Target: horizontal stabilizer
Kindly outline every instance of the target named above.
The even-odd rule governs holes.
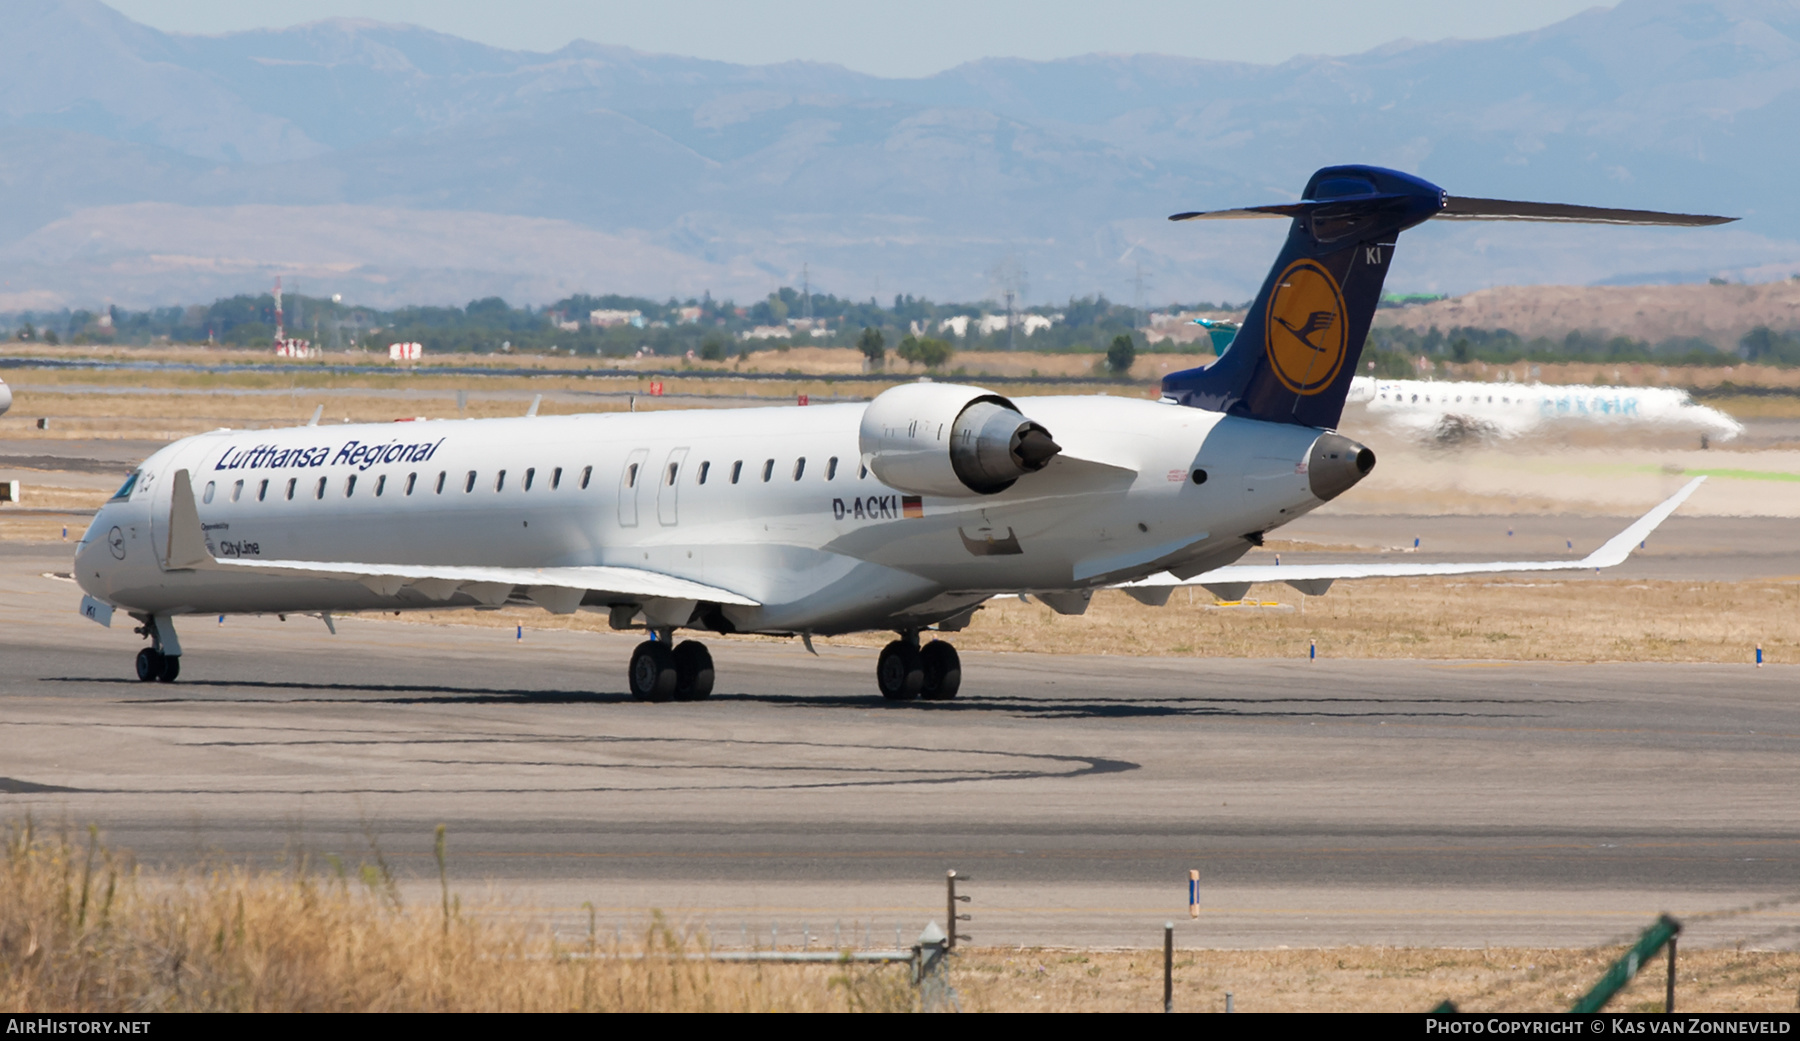
[[[1501,220],[1630,225],[1652,225],[1692,227],[1717,225],[1735,221],[1734,217],[1686,214],[1550,203],[1542,203],[1446,196],[1443,209],[1434,217],[1444,220]]]
[[[1544,571],[1590,570],[1611,567],[1624,562],[1632,551],[1706,480],[1699,476],[1599,548],[1579,560],[1407,563],[1389,562],[1281,565],[1234,565],[1220,568],[1183,580],[1166,572],[1119,586],[1125,589],[1176,586],[1228,587],[1233,590],[1255,583],[1284,582],[1295,585],[1346,579],[1416,577]]]

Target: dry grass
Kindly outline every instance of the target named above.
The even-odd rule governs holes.
[[[1447,998],[1466,1012],[1566,1010],[1597,981],[1624,948],[1570,949],[1471,949],[1348,947],[1323,949],[1235,951],[1177,949],[1174,966],[1174,1006],[1177,1011],[1222,1012],[1229,991],[1239,1012],[1325,1011],[1338,1012],[1426,1011]],[[958,958],[952,979],[966,1011],[1159,1011],[1162,998],[1162,951],[1001,950],[974,948]],[[1684,1011],[1793,1011],[1800,977],[1800,953],[1682,949],[1678,962],[1677,1009]],[[1658,956],[1607,1006],[1610,1011],[1662,1012],[1667,964]]]
[[[446,890],[442,906],[405,907],[381,860],[350,872],[263,874],[227,867],[171,881],[149,881],[122,856],[90,840],[86,845],[32,834],[28,824],[10,830],[0,882],[0,1010],[47,1012],[99,1011],[835,1011],[909,1009],[913,998],[902,969],[825,966],[729,966],[672,956],[696,949],[695,942],[654,918],[633,958],[590,935],[573,944],[560,943],[548,932],[470,913]]]
[[[1177,591],[1165,608],[1146,607],[1117,592],[1101,591],[1083,616],[1060,616],[1043,606],[1001,597],[977,612],[967,630],[948,636],[963,650],[1212,657],[1305,658],[1312,640],[1325,658],[1556,661],[1749,662],[1759,642],[1770,662],[1800,662],[1800,637],[1791,622],[1800,606],[1800,586],[1792,582],[1645,582],[1576,578],[1563,580],[1393,579],[1341,584],[1324,597],[1305,598],[1282,587],[1256,587],[1250,601],[1276,606],[1219,607],[1205,590]],[[559,617],[526,607],[487,612],[413,612],[379,617],[395,621],[537,629],[607,630],[607,617],[591,612]],[[879,647],[892,635],[872,633],[819,640],[826,645]],[[773,638],[708,636],[715,641]]]
[[[29,821],[9,829],[0,874],[0,1012],[297,1011],[911,1011],[918,1001],[904,966],[720,964],[687,956],[704,949],[705,938],[681,933],[652,911],[640,942],[623,950],[595,934],[557,937],[545,926],[469,909],[444,884],[440,901],[407,907],[372,842],[373,863],[263,874],[226,866],[173,879],[152,879],[89,834],[85,841],[35,834]],[[1449,996],[1467,1011],[1547,1011],[1569,1007],[1621,950],[1352,948],[1177,952],[1175,1004],[1182,1011],[1221,1011],[1228,990],[1240,1011],[1423,1011]],[[967,1011],[1152,1011],[1161,1001],[1161,951],[966,948],[953,959],[950,979]],[[1687,1011],[1793,1010],[1800,953],[1689,950],[1682,953],[1678,1003]],[[1609,1007],[1623,1011],[1660,1011],[1663,973],[1655,961]]]

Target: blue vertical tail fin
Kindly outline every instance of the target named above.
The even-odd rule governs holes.
[[[1289,236],[1230,347],[1210,365],[1165,376],[1162,393],[1179,403],[1259,419],[1320,427],[1336,427],[1379,299],[1398,233],[1435,215],[1443,208],[1444,191],[1413,176],[1375,167],[1345,166],[1324,168],[1313,175],[1299,203],[1176,215],[1171,220],[1292,217]]]
[[[1209,365],[1170,374],[1163,379],[1163,395],[1181,404],[1258,419],[1326,428],[1337,426],[1377,306],[1398,233],[1429,219],[1527,221],[1697,227],[1725,223],[1735,218],[1450,196],[1435,185],[1408,174],[1372,166],[1349,165],[1321,168],[1310,178],[1299,202],[1220,211],[1175,214],[1170,220],[1288,217],[1293,220],[1287,239],[1231,345]]]

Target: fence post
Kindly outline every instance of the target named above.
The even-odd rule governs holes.
[[[959,902],[970,902],[971,896],[957,894],[956,887],[959,877],[955,869],[949,869],[946,876],[947,896],[947,916],[946,951],[954,950],[957,939],[970,940],[968,935],[958,933],[958,921],[972,921],[972,914],[958,914],[957,906]],[[963,877],[963,881],[971,880]]]
[[[1172,966],[1173,944],[1173,922],[1165,922],[1164,967],[1164,991],[1163,1012],[1172,1013]]]
[[[1667,944],[1667,952],[1668,958],[1665,997],[1665,1014],[1672,1014],[1674,1010],[1674,999],[1677,974],[1677,936],[1671,936]]]

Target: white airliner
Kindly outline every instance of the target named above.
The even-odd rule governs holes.
[[[1188,217],[1292,216],[1294,229],[1234,345],[1209,367],[1169,376],[1160,401],[1097,397],[1007,398],[976,386],[920,382],[893,387],[865,404],[215,431],[170,444],[140,465],[96,516],[75,552],[84,615],[107,624],[123,608],[152,643],[137,655],[139,679],[173,681],[179,673],[178,615],[332,613],[532,604],[552,612],[606,611],[614,628],[648,630],[627,669],[632,695],[645,700],[705,698],[714,685],[712,656],[699,640],[675,641],[678,630],[813,635],[894,630],[876,665],[879,690],[891,699],[955,697],[962,677],[953,645],[920,634],[957,632],[991,596],[1029,592],[1062,613],[1081,613],[1095,589],[1115,587],[1155,605],[1184,583],[1230,593],[1258,581],[1284,581],[1315,595],[1337,578],[1607,567],[1617,563],[1698,485],[1694,482],[1586,559],[1472,564],[1230,566],[1270,531],[1343,493],[1374,467],[1371,451],[1334,432],[1398,231],[1432,217],[1698,224],[1715,219],[1458,198],[1404,173],[1359,166],[1321,169],[1299,202]]]
[[[1710,439],[1728,441],[1744,433],[1744,426],[1725,412],[1695,403],[1686,391],[1674,388],[1404,380],[1358,377],[1352,381],[1348,402],[1364,404],[1371,416],[1383,419],[1419,435],[1488,434],[1504,437],[1520,435],[1547,425],[1571,423],[1652,427],[1696,432]]]

